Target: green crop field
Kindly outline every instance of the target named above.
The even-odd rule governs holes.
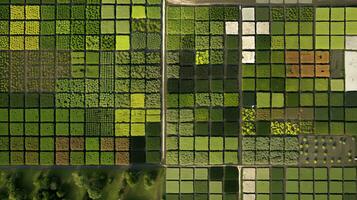
[[[0,0],[0,199],[80,199],[221,200],[357,200],[357,99],[357,5],[354,1],[290,0],[223,0],[215,2],[204,0],[181,1],[141,0]],[[48,188],[40,179],[53,186]],[[87,186],[86,181],[95,182]]]

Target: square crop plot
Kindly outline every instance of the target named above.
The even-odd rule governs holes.
[[[161,157],[161,55],[162,33],[161,12],[162,8],[160,0],[120,1],[80,0],[72,3],[66,0],[57,1],[15,0],[0,2],[0,24],[2,28],[0,34],[0,165],[128,165],[134,163],[161,163]]]

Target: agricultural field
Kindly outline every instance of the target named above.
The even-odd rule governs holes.
[[[0,199],[81,199],[220,200],[357,200],[357,77],[357,9],[355,5],[308,0],[224,0],[215,3],[208,0],[177,1],[145,0],[0,0]],[[92,180],[94,185],[83,183]],[[44,179],[49,187],[39,180]]]
[[[0,165],[127,165],[133,163],[159,163],[161,158],[160,146],[161,102],[161,51],[161,2],[156,0],[121,1],[119,5],[113,0],[100,1],[96,0],[91,1],[81,0],[71,4],[69,0],[55,1],[49,0],[45,1],[27,0],[25,5],[23,1],[1,2],[0,68]]]

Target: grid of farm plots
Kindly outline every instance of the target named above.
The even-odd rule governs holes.
[[[324,167],[316,168],[278,167],[262,167],[258,168],[252,167],[246,167],[242,169],[242,200],[270,200],[268,199],[281,200],[285,199],[288,200],[328,200],[355,200],[357,197],[357,186],[356,167],[336,168],[328,168]]]
[[[242,98],[241,103],[243,108],[241,112],[242,120],[242,158],[244,164],[272,164],[331,165],[354,164],[355,141],[357,120],[355,99],[357,86],[354,79],[357,50],[357,20],[355,7],[336,7],[280,6],[262,7],[242,7],[242,14]],[[303,134],[326,135],[319,137],[303,138]],[[340,154],[333,154],[335,148]]]
[[[0,98],[0,165],[7,165],[126,165],[132,163],[159,163],[161,159],[160,143],[161,99],[161,0],[117,0],[80,0],[73,2],[69,0],[28,0],[12,0],[11,2],[1,1],[0,6]]]
[[[339,134],[356,135],[357,117],[356,112],[356,83],[353,79],[354,73],[354,65],[357,46],[357,18],[355,14],[357,8],[351,7],[275,7],[270,8],[266,7],[243,7],[242,23],[242,44],[243,58],[242,73],[243,107],[242,114],[244,123],[242,134],[247,135],[277,135],[286,134],[290,135],[303,134]]]
[[[238,167],[230,167],[170,167],[166,168],[166,175],[165,194],[164,199],[169,200],[189,199],[202,200],[220,200],[224,199],[231,200],[237,200],[239,196],[239,188]]]
[[[209,7],[201,6],[180,7],[170,5],[167,9],[166,59],[167,67],[167,90],[166,157],[166,163],[173,165],[184,165],[193,164],[197,165],[218,164],[238,164],[239,160],[238,144],[239,140],[239,94],[238,67],[240,58],[238,28],[239,14],[239,7],[235,6],[220,7],[214,6]],[[232,34],[226,34],[226,29],[231,30]],[[225,24],[229,23],[230,28]]]

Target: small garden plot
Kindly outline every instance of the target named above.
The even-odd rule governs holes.
[[[199,165],[216,164],[238,164],[239,160],[238,152],[239,126],[239,89],[238,80],[239,46],[238,28],[239,10],[237,6],[217,7],[207,7],[203,6],[187,7],[169,6],[167,12],[168,23],[166,44],[168,89],[167,100],[166,160],[167,164],[178,164],[182,165],[193,164]]]
[[[319,198],[324,199],[328,198],[345,199],[355,199],[357,194],[356,187],[356,168],[353,167],[349,168],[328,168],[324,167],[318,168],[280,167],[263,168],[245,167],[242,171],[242,184],[243,200],[258,199],[269,199],[272,197],[275,199],[284,199],[284,197],[288,199],[310,199]]]
[[[238,169],[235,167],[230,167],[170,167],[166,169],[166,180],[165,199],[169,200],[184,199],[237,199],[239,195],[239,182]]]
[[[59,2],[51,1],[42,2],[30,0],[26,2],[16,1],[0,5],[0,24],[5,27],[0,32],[0,100],[0,130],[1,150],[0,165],[127,165],[133,163],[159,163],[161,159],[161,128],[161,41],[162,37],[161,22],[161,0],[138,1],[122,1],[117,5],[115,1],[83,0],[70,5],[68,0]]]

